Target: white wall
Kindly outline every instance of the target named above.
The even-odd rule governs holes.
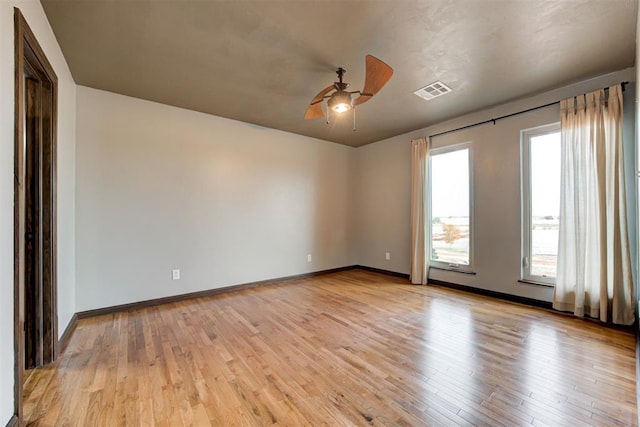
[[[520,130],[559,121],[559,106],[550,107],[489,124],[434,138],[431,146],[437,147],[472,141],[474,196],[474,275],[432,269],[430,278],[551,302],[552,288],[519,283],[521,254],[520,171]],[[354,166],[354,250],[357,264],[409,274],[410,216],[410,140],[534,107],[623,81],[635,81],[634,69],[628,69],[545,93],[534,97],[500,106],[359,148],[355,153]],[[632,238],[635,247],[635,188],[633,180],[629,178],[632,224]],[[625,108],[633,110],[633,92],[626,95]],[[626,114],[626,131],[633,130],[633,114]],[[632,150],[629,154],[633,160],[633,138],[628,138]],[[391,260],[385,261],[384,252],[391,252]]]
[[[640,90],[636,89],[635,98],[635,116],[636,122],[634,140],[636,166],[634,176],[634,180],[636,184],[636,193],[637,199],[635,207],[636,209],[636,215],[640,210],[640,187],[638,184],[638,165],[640,165],[640,151],[638,148],[638,143],[640,139],[640,134],[639,130],[640,122]],[[635,60],[636,78],[636,85],[640,80],[640,69],[639,65],[640,49],[640,8],[637,8],[636,25],[636,56]],[[640,342],[636,337],[636,397],[638,410],[640,407],[640,381],[637,380],[640,378]],[[639,312],[640,302],[638,299],[640,294],[638,280],[636,279],[634,290],[636,325],[636,336],[639,336],[640,321],[639,323],[640,316]],[[636,257],[632,259],[632,263],[636,268],[637,273],[640,263],[640,251],[638,251]],[[638,240],[639,236],[637,223],[636,232],[636,243]],[[640,411],[638,411],[638,424],[640,424]]]
[[[636,174],[640,169],[640,151],[639,147],[640,135],[640,91],[636,86],[635,101],[635,115],[636,123],[634,140],[635,144]],[[637,11],[636,34],[636,57],[635,61],[636,77],[636,84],[640,81],[640,69],[639,65],[640,51],[640,8],[639,6]],[[636,320],[640,319],[640,314],[638,310],[640,303],[638,300],[640,296],[640,286],[636,280],[635,292],[636,302]],[[640,187],[638,184],[638,175],[635,175],[637,201],[636,206],[636,215],[640,210]],[[637,270],[640,263],[640,259],[637,255],[632,261],[635,265]],[[637,394],[638,402],[640,402],[640,382],[638,382],[638,392]],[[640,234],[638,228],[636,228],[636,239],[640,239]],[[637,354],[637,359],[640,367],[640,354]],[[640,325],[637,321],[636,327],[640,328]],[[638,415],[640,423],[640,410]],[[640,374],[640,368],[637,373]],[[638,253],[640,257],[640,251]]]
[[[634,207],[636,210],[636,216],[640,211],[640,187],[638,184],[638,171],[640,171],[640,149],[637,147],[640,140],[640,132],[639,128],[640,124],[640,91],[637,86],[640,81],[640,68],[638,63],[640,55],[640,6],[637,11],[636,28],[636,50],[635,69],[636,77],[635,108],[635,121],[636,125],[634,130],[634,134],[635,166],[633,179],[635,184],[636,190],[637,202]],[[640,286],[636,280],[635,292],[636,302],[636,319],[640,318],[638,310],[638,299],[640,296]],[[636,268],[637,273],[640,262],[640,259],[637,255],[632,261]],[[637,224],[635,237],[637,242],[640,237],[640,235]],[[640,403],[640,383],[638,383],[638,400]],[[640,355],[637,355],[638,362],[640,363]],[[638,415],[640,421],[640,411]],[[638,254],[640,257],[640,250]],[[635,326],[640,327],[640,325]]]
[[[635,261],[638,257],[638,200],[637,195],[638,193],[636,172],[637,168],[637,152],[635,135],[637,126],[636,117],[636,95],[638,90],[637,81],[632,81],[627,87],[628,93],[624,94],[623,111],[623,139],[625,179],[626,191],[627,195],[626,202],[628,225],[629,242],[631,247],[632,272],[634,284],[634,293],[637,289],[638,285],[638,266]]]
[[[350,159],[354,149],[297,135],[78,86],[76,243],[77,251],[77,312],[91,309],[350,265],[348,220],[349,214]],[[171,268],[181,268],[182,279],[171,281]],[[314,262],[306,262],[310,252]]]
[[[74,203],[76,93],[76,87],[39,1],[0,1],[0,208],[0,425],[4,425],[12,417],[14,404],[13,282],[13,208],[14,186],[13,176],[14,164],[14,7],[19,7],[58,76],[59,85],[58,124],[58,287],[59,334],[62,334],[75,310]]]
[[[410,183],[411,175],[410,161],[411,155],[410,139],[402,136],[358,148],[355,154],[353,176],[353,194],[352,221],[354,225],[352,236],[355,256],[357,264],[408,274],[408,265],[410,246],[410,212],[408,204],[410,200],[411,187]],[[390,252],[390,260],[385,260],[385,252]]]

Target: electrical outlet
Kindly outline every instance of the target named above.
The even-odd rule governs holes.
[[[312,256],[313,255],[309,254],[307,256],[307,262],[312,262]]]
[[[172,280],[180,280],[180,269],[173,269],[172,272]]]
[[[386,252],[385,254],[385,258],[386,260],[390,260],[391,258],[390,252]]]

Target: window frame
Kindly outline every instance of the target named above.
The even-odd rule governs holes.
[[[474,238],[473,201],[473,156],[472,141],[460,143],[430,149],[429,153],[428,176],[428,183],[427,187],[428,195],[428,219],[427,223],[428,231],[428,258],[429,266],[433,268],[460,272],[470,274],[476,274],[473,270],[474,260]],[[433,204],[432,195],[433,182],[432,171],[432,160],[435,156],[468,149],[468,168],[469,208],[469,264],[459,264],[435,260],[432,257],[433,250],[432,239],[432,222],[433,218],[432,213]]]
[[[531,161],[531,138],[561,132],[560,121],[522,130],[521,131],[521,204],[522,208],[521,213],[521,240],[522,244],[521,251],[521,280],[527,283],[539,284],[541,285],[555,287],[556,281],[556,277],[541,276],[531,274],[532,242],[532,215],[531,206],[532,202]]]

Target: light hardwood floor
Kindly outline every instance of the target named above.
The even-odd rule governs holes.
[[[636,426],[634,334],[547,311],[438,287],[411,286],[406,280],[359,270],[350,271],[138,310],[81,320],[66,351],[53,366],[35,371],[25,388],[25,415],[35,425],[157,425],[161,426],[362,425],[469,425]]]

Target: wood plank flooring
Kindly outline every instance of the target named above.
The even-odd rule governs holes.
[[[82,426],[187,426],[306,426],[406,426],[495,425],[576,426],[636,426],[634,334],[547,311],[442,288],[409,285],[406,280],[358,270],[339,273],[138,310],[81,320],[66,350],[54,365],[34,372],[25,388],[25,415],[31,425]]]

